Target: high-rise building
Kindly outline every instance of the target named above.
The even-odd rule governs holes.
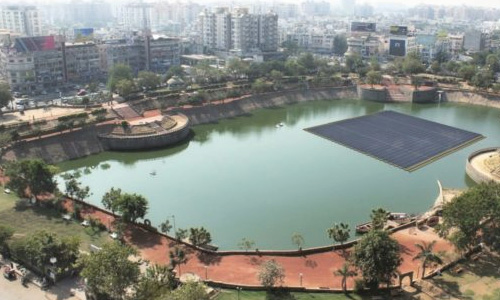
[[[153,12],[153,8],[151,4],[145,3],[139,2],[141,3],[129,3],[121,6],[117,8],[117,17],[120,24],[127,30],[139,30],[149,29],[153,26],[155,26],[158,24],[151,24],[152,19],[157,20],[152,17]]]
[[[485,36],[481,31],[473,29],[465,32],[463,39],[463,48],[468,51],[473,52],[478,52],[484,50],[485,38]]]
[[[302,14],[309,17],[312,16],[326,16],[330,14],[330,3],[326,1],[307,0],[301,4],[301,8]]]
[[[230,12],[228,8],[216,8],[213,12],[206,10],[199,15],[198,24],[198,30],[200,38],[200,42],[207,50],[229,52],[241,56],[263,52],[273,52],[277,51],[278,43],[278,17],[276,13],[258,14],[252,14],[245,8],[237,8]]]
[[[15,33],[18,33],[25,36],[37,36],[42,35],[42,30],[40,14],[39,10],[34,6],[2,6],[0,9],[0,29],[7,29]]]

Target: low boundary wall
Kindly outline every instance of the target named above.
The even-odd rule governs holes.
[[[185,140],[188,136],[190,132],[190,127],[189,120],[185,115],[177,114],[186,119],[184,126],[179,127],[175,127],[162,133],[145,135],[131,136],[120,136],[109,134],[101,134],[99,137],[104,149],[109,150],[128,151],[133,150],[142,150],[165,147],[179,143]]]
[[[382,102],[390,102],[388,101],[387,100],[388,92],[386,88],[381,89],[377,89],[365,88],[361,86],[358,86],[358,94],[360,99],[369,101]]]
[[[497,147],[491,147],[489,148],[485,148],[474,152],[468,156],[465,169],[467,175],[475,182],[479,184],[479,183],[488,182],[492,181],[492,178],[489,177],[484,174],[483,173],[472,166],[471,161],[473,158],[481,154],[483,154],[489,152],[494,152],[500,149]]]

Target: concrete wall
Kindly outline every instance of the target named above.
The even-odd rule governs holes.
[[[450,89],[446,89],[443,95],[444,101],[464,103],[469,103],[481,105],[488,105],[488,103],[495,103],[500,102],[500,95],[491,94],[485,93],[480,93],[467,91]]]
[[[498,147],[492,147],[490,148],[481,149],[477,151],[476,151],[469,155],[466,162],[466,166],[465,170],[467,175],[475,182],[478,183],[489,182],[493,179],[490,177],[473,167],[471,163],[470,163],[473,158],[478,155],[488,152],[494,152],[498,150]]]
[[[437,102],[438,98],[437,92],[437,88],[433,88],[429,90],[413,90],[412,93],[411,98],[412,96],[412,102],[417,103],[432,103]]]
[[[356,87],[345,87],[343,88],[324,88],[278,92],[251,95],[238,100],[219,105],[209,105],[178,109],[174,110],[188,116],[192,125],[216,122],[221,119],[245,115],[256,109],[274,107],[301,102],[317,100],[344,99],[357,99]]]
[[[100,135],[99,138],[105,150],[119,150],[124,151],[137,150],[141,150],[164,147],[176,144],[186,139],[190,132],[189,122],[186,122],[186,125],[180,128],[176,128],[176,130],[170,131],[164,133],[141,136],[124,136]]]
[[[379,102],[388,102],[387,100],[387,96],[388,92],[387,92],[386,88],[382,89],[374,89],[366,88],[359,86],[358,87],[358,94],[360,99],[365,100]]]
[[[114,125],[109,124],[98,126],[92,125],[66,132],[54,134],[49,137],[45,137],[41,139],[32,139],[28,141],[22,141],[14,144],[10,147],[2,151],[1,161],[24,159],[27,158],[40,158],[51,164],[58,163],[67,160],[74,159],[102,152],[104,149],[97,136],[98,133],[106,133],[111,131]]]

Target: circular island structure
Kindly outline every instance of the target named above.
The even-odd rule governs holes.
[[[99,137],[105,149],[122,151],[141,150],[164,147],[176,144],[184,140],[188,137],[190,131],[189,118],[182,114],[178,113],[174,115],[159,115],[153,118],[124,121],[115,125],[112,131],[106,134],[100,134]]]
[[[481,149],[472,153],[467,159],[466,168],[466,173],[474,182],[479,183],[489,182],[491,181],[500,182],[500,147],[491,147],[489,148]]]

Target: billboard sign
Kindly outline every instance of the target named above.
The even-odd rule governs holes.
[[[94,31],[94,29],[92,28],[75,28],[74,31],[74,36],[77,37],[90,37],[93,35]]]
[[[404,57],[406,54],[406,41],[404,40],[391,39],[390,41],[389,48],[389,54],[393,56],[399,56]]]
[[[408,33],[408,27],[406,26],[390,26],[390,34],[393,35],[399,35],[406,36]]]
[[[351,25],[351,32],[375,32],[376,30],[376,23],[372,22],[352,22]]]

